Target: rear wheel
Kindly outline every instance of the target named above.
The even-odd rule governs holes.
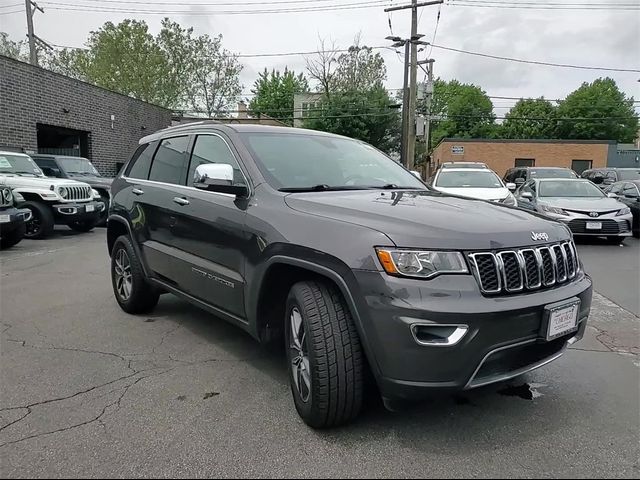
[[[296,283],[291,289],[287,301],[285,324],[288,366],[292,393],[297,411],[306,424],[314,428],[326,428],[348,423],[359,414],[362,404],[364,378],[363,357],[359,337],[348,309],[340,292],[332,285],[314,281]]]
[[[128,236],[123,235],[116,240],[111,255],[111,270],[112,284],[115,297],[121,308],[128,313],[136,314],[150,312],[156,305],[159,299],[159,291],[146,280],[141,263]]]
[[[21,241],[24,236],[26,230],[26,226],[24,222],[21,222],[15,229],[9,232],[0,232],[1,237],[0,240],[0,249],[7,249],[15,245]]]
[[[82,221],[77,221],[67,224],[71,229],[78,232],[89,232],[94,228],[96,224],[96,220],[84,220]]]
[[[53,214],[50,208],[46,205],[36,201],[27,201],[20,207],[27,208],[31,211],[32,215],[31,219],[26,224],[25,238],[36,239],[40,239],[45,238],[53,233],[54,223],[55,223]]]

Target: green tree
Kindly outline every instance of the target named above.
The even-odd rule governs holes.
[[[269,73],[267,69],[260,73],[258,78],[255,82],[252,91],[254,95],[249,104],[249,109],[253,115],[265,114],[269,116],[277,118],[289,125],[293,125],[294,101],[294,94],[308,91],[308,82],[302,73],[297,75],[293,72],[285,68],[284,72],[273,70]]]
[[[29,59],[27,41],[15,41],[11,40],[6,32],[0,32],[0,55],[6,56],[17,60],[24,61],[28,61]]]
[[[638,131],[638,116],[634,110],[634,99],[621,92],[614,80],[610,78],[600,78],[590,83],[585,82],[580,87],[565,98],[558,106],[558,117],[577,120],[559,120],[558,125],[558,137],[566,139],[580,139],[613,140],[624,143],[634,142]],[[578,120],[582,118],[587,120]],[[597,120],[588,120],[592,118]]]
[[[449,137],[472,138],[494,137],[496,133],[495,116],[493,112],[493,104],[487,95],[480,87],[470,84],[463,84],[454,79],[448,82],[437,78],[434,84],[434,90],[432,104],[432,115],[437,116],[432,128],[432,145],[435,146],[442,138]]]
[[[514,139],[549,139],[556,138],[557,118],[557,109],[552,103],[542,98],[537,99],[521,99],[513,106],[505,116],[505,119],[498,131],[503,138]]]

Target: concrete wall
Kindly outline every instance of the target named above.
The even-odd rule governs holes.
[[[515,167],[515,159],[535,159],[535,166],[554,166],[571,168],[573,160],[591,160],[593,168],[606,166],[609,153],[609,147],[616,142],[605,141],[511,140],[457,139],[444,139],[433,152],[432,161],[435,166],[444,162],[459,161],[475,161],[484,162],[501,176],[510,168]]]
[[[102,174],[110,176],[117,174],[116,164],[126,162],[134,151],[140,138],[171,124],[171,111],[27,64],[0,55],[0,145],[34,151],[38,148],[36,127],[38,123],[89,132],[88,139],[88,157]],[[112,127],[111,114],[115,117]]]

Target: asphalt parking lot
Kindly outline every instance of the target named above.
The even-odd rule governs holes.
[[[630,238],[624,248],[592,242],[578,244],[579,253],[597,284],[587,336],[560,359],[511,385],[499,385],[459,395],[435,398],[405,412],[389,414],[374,396],[355,425],[329,431],[313,431],[304,425],[293,409],[283,356],[263,349],[244,333],[172,296],[164,295],[153,315],[133,317],[121,312],[112,297],[104,230],[79,235],[60,229],[54,238],[43,242],[25,241],[0,255],[1,373],[0,410],[0,476],[5,477],[386,477],[640,477],[640,321],[638,309],[640,242]]]

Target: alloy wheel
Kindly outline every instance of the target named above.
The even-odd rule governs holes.
[[[291,332],[289,346],[291,353],[291,370],[295,386],[299,394],[302,401],[306,403],[309,399],[311,392],[311,384],[310,367],[305,328],[301,313],[297,307],[293,307],[290,316],[290,324]]]
[[[118,294],[123,301],[127,301],[131,295],[132,291],[132,277],[130,260],[126,250],[121,248],[116,252],[114,269],[116,289]]]
[[[40,217],[35,210],[31,210],[32,214],[31,220],[26,223],[25,228],[25,236],[29,237],[33,237],[38,235],[41,231],[42,227],[42,221]]]

